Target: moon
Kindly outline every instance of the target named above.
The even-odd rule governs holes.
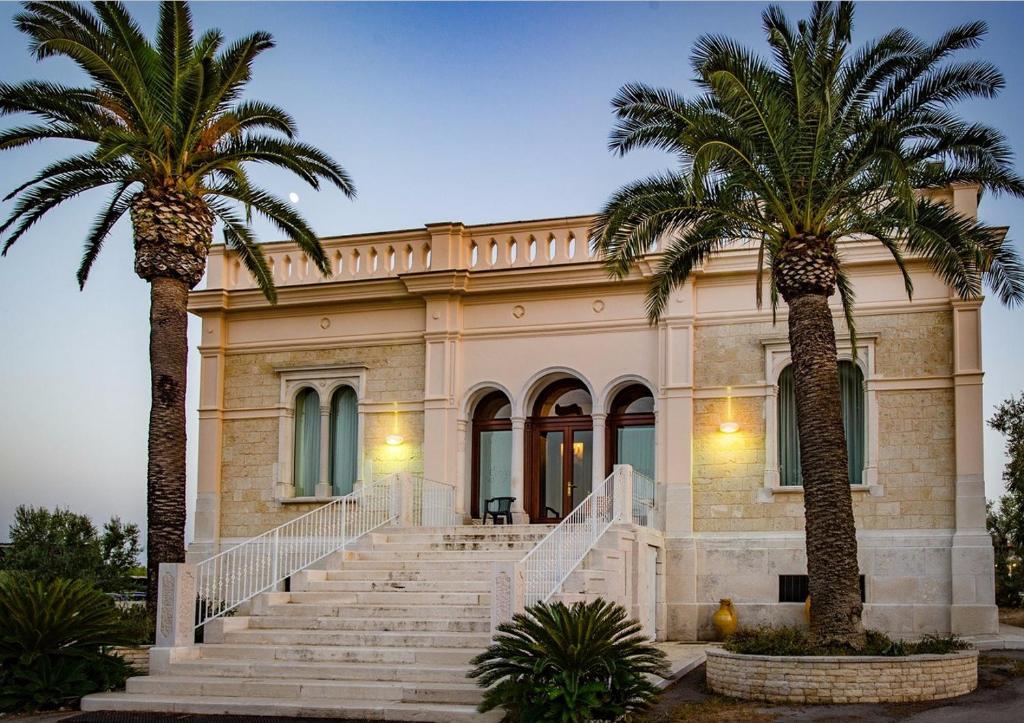
[[[293,204],[297,204],[299,202],[300,198],[298,194],[294,192],[290,192],[289,195],[289,199]]]

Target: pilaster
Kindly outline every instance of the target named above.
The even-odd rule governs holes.
[[[457,478],[456,467],[458,459],[458,412],[455,399],[460,377],[462,310],[461,296],[455,293],[426,295],[424,413],[424,433],[423,450],[424,476],[428,479],[444,482],[454,482]]]
[[[524,512],[525,488],[525,417],[511,417],[512,437],[511,451],[512,455],[511,472],[511,495],[516,498],[512,509],[514,522],[518,524],[530,521]]]
[[[202,320],[202,337],[199,344],[200,360],[199,374],[200,378],[198,426],[197,498],[193,542],[214,552],[213,548],[220,536],[220,512],[223,438],[224,351],[226,332],[226,323],[222,313],[208,313]]]
[[[952,544],[951,559],[952,592],[951,629],[956,634],[985,634],[998,632],[998,614],[994,596],[994,557],[991,539],[986,528],[983,446],[984,412],[982,393],[982,377],[980,301],[953,301],[953,333],[956,485],[955,500],[956,528]]]

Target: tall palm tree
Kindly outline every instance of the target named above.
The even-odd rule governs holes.
[[[80,4],[27,2],[14,24],[30,38],[30,50],[38,60],[58,55],[69,58],[89,76],[86,86],[70,86],[46,82],[0,83],[0,115],[25,113],[36,117],[32,123],[0,132],[0,149],[16,148],[48,138],[81,141],[88,147],[45,168],[12,191],[5,200],[16,199],[12,212],[1,226],[4,253],[50,210],[88,190],[109,186],[112,193],[88,233],[77,279],[81,287],[113,226],[128,212],[133,226],[136,274],[151,284],[150,353],[152,394],[148,455],[148,604],[155,606],[158,564],[184,560],[185,476],[186,306],[189,292],[203,276],[216,220],[222,222],[225,245],[239,257],[270,301],[276,300],[270,269],[247,221],[254,210],[295,241],[321,271],[328,274],[330,264],[312,228],[290,205],[250,182],[246,168],[258,162],[289,170],[314,188],[327,181],[351,198],[355,188],[345,171],[323,151],[295,140],[296,123],[283,109],[265,102],[241,99],[256,57],[274,45],[271,35],[259,31],[225,46],[223,33],[212,29],[195,38],[189,6],[183,2],[162,2],[155,42],[151,42],[121,3],[96,1],[91,10]]]
[[[959,100],[993,96],[1005,85],[1000,71],[985,61],[948,61],[957,51],[977,47],[987,28],[980,22],[957,26],[930,44],[899,27],[858,49],[851,48],[852,3],[817,3],[808,18],[793,26],[777,6],[764,10],[763,24],[772,55],[768,60],[720,35],[699,38],[691,58],[700,92],[692,98],[640,84],[624,85],[612,102],[618,118],[609,147],[620,155],[642,147],[666,150],[678,160],[677,168],[624,186],[610,198],[594,226],[591,241],[606,256],[611,272],[623,276],[659,237],[668,241],[648,294],[649,318],[660,318],[672,289],[686,280],[696,267],[740,238],[759,247],[756,299],[760,308],[765,269],[773,312],[780,296],[788,306],[788,329],[794,367],[801,467],[805,496],[806,543],[812,607],[811,634],[820,644],[863,645],[855,530],[840,402],[835,334],[828,298],[838,291],[852,333],[854,294],[836,241],[863,233],[881,242],[902,272],[908,296],[914,291],[903,261],[908,256],[926,259],[941,278],[966,299],[980,296],[983,276],[1004,304],[1024,301],[1024,271],[1016,254],[994,229],[963,217],[918,191],[957,183],[978,184],[983,191],[1024,196],[1024,181],[1012,170],[1010,146],[1001,133],[986,125],[964,121],[951,109]]]

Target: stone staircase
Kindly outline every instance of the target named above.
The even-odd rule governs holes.
[[[302,716],[401,721],[476,721],[492,719],[475,712],[482,692],[467,675],[471,658],[483,650],[490,642],[491,562],[519,559],[552,528],[545,525],[517,525],[492,527],[398,528],[370,534],[361,549],[338,553],[291,578],[290,591],[259,594],[242,614],[207,623],[204,643],[188,649],[176,649],[166,660],[154,653],[149,676],[129,679],[126,692],[91,695],[82,700],[83,711],[159,711],[179,713]]]

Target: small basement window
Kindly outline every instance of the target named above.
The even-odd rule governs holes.
[[[779,575],[779,602],[798,603],[803,603],[806,599],[809,593],[808,575]],[[861,601],[865,602],[865,575],[859,575],[859,584]]]

